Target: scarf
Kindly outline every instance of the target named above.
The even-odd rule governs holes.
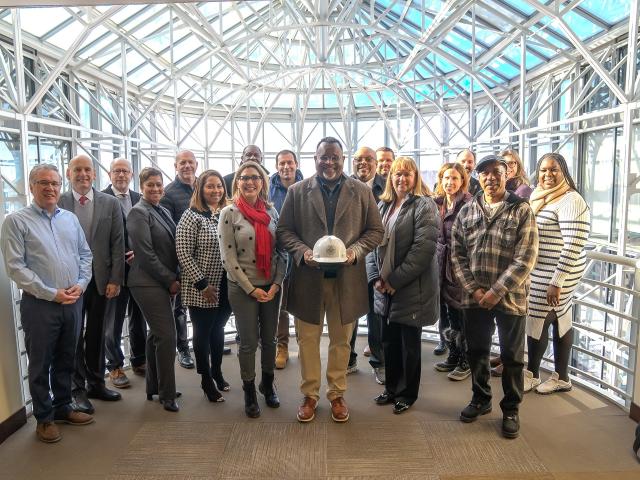
[[[255,233],[255,244],[256,266],[262,273],[266,279],[270,279],[271,269],[272,236],[268,228],[271,218],[266,211],[266,206],[263,200],[257,199],[255,206],[250,205],[241,195],[235,204],[248,222],[254,227]]]
[[[530,196],[529,202],[535,216],[546,205],[554,202],[571,190],[571,188],[564,178],[561,183],[550,189],[543,189],[539,183]]]

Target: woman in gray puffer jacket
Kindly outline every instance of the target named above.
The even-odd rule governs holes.
[[[439,288],[436,246],[440,220],[435,203],[429,196],[429,191],[422,179],[415,163],[410,157],[399,157],[392,164],[385,190],[381,197],[379,206],[386,232],[382,242],[367,258],[368,279],[375,279],[374,302],[374,311],[383,317],[383,342],[386,376],[385,391],[373,400],[380,405],[394,403],[394,413],[403,413],[417,400],[421,373],[421,328],[436,323],[439,313]]]

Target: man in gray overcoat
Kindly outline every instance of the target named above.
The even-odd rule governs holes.
[[[316,174],[290,187],[281,211],[277,232],[278,244],[289,252],[293,263],[288,292],[288,311],[298,319],[297,328],[302,380],[301,389],[304,398],[296,416],[300,422],[313,421],[318,400],[321,380],[320,340],[326,315],[329,338],[329,348],[326,372],[327,384],[327,397],[331,403],[332,417],[335,422],[348,421],[349,411],[343,397],[346,390],[346,373],[350,351],[349,341],[356,321],[369,311],[365,265],[365,256],[379,244],[384,232],[380,215],[370,188],[365,184],[343,174],[344,156],[341,143],[336,138],[326,137],[318,143],[315,156]],[[336,271],[322,271],[313,258],[313,247],[317,240],[326,235],[334,235],[341,239],[347,248],[347,262]]]

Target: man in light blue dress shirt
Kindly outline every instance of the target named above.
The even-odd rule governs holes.
[[[71,388],[76,340],[79,334],[83,293],[90,281],[92,273],[92,255],[77,217],[72,213],[57,207],[62,182],[56,166],[48,164],[40,164],[32,169],[29,176],[29,186],[34,199],[32,204],[8,216],[1,227],[0,242],[7,274],[24,291],[20,304],[20,313],[29,363],[28,370],[30,391],[33,401],[33,410],[37,423],[36,434],[41,441],[52,443],[60,440],[61,436],[56,423],[83,425],[93,422],[93,416],[72,410]]]

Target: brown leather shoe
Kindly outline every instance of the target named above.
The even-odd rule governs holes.
[[[304,397],[303,401],[298,409],[297,416],[298,421],[303,422],[308,422],[312,421],[315,417],[315,410],[317,406],[317,400],[311,397]]]
[[[124,372],[121,368],[117,368],[110,372],[109,371],[109,376],[112,383],[114,387],[119,388],[126,388],[130,387],[130,382],[128,378]]]
[[[90,415],[79,411],[72,410],[66,417],[56,417],[55,420],[56,423],[62,423],[79,426],[86,425],[90,424],[94,422],[94,418]]]
[[[45,422],[41,423],[38,423],[36,429],[36,434],[39,440],[46,443],[54,443],[60,441],[62,437],[57,426],[56,426],[54,422]]]
[[[332,419],[336,422],[346,422],[349,418],[349,410],[347,405],[343,397],[338,397],[330,401],[331,405]]]

